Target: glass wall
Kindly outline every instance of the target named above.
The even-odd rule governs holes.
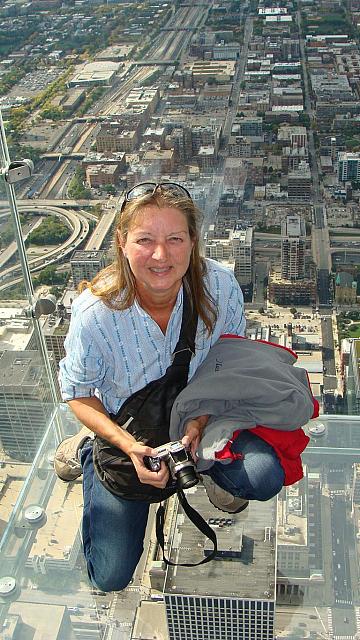
[[[343,7],[330,3],[248,1],[140,3],[42,0],[30,3],[4,3],[0,10],[0,105],[1,109],[0,250],[0,637],[5,640],[148,639],[234,640],[360,638],[359,561],[360,450],[358,266],[359,262],[358,75],[357,1]],[[124,591],[106,594],[90,586],[81,549],[82,482],[59,482],[53,471],[54,452],[61,439],[78,431],[79,424],[61,398],[56,375],[78,285],[111,261],[114,223],[126,189],[147,179],[177,181],[186,186],[203,212],[203,254],[221,262],[233,271],[244,291],[248,338],[266,340],[297,351],[297,365],[306,368],[313,394],[320,404],[320,417],[303,427],[310,441],[303,455],[304,478],[267,503],[252,503],[247,511],[227,517],[211,508],[200,485],[189,492],[189,500],[216,530],[224,556],[196,569],[164,567],[155,534],[155,509],[151,508],[144,553],[130,585]],[[167,502],[165,529],[168,556],[179,561],[198,561],[207,550],[205,538],[192,529],[174,498]]]

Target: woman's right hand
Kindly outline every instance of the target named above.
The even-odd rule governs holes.
[[[152,471],[147,468],[143,460],[144,456],[155,456],[156,454],[153,449],[135,440],[127,449],[126,453],[129,456],[133,463],[140,482],[144,484],[148,484],[161,489],[165,488],[169,478],[169,471],[167,465],[161,460],[161,469],[157,472]]]

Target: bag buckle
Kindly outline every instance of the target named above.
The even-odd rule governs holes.
[[[189,347],[185,347],[187,348],[180,349],[174,352],[173,353],[171,357],[171,362],[173,363],[174,360],[176,355],[183,352],[190,351],[192,355],[191,356],[192,358],[195,354],[195,352]]]

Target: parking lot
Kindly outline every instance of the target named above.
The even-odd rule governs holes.
[[[63,69],[57,67],[49,68],[40,69],[28,74],[16,85],[12,88],[7,97],[25,97],[23,98],[33,97],[46,88],[48,84],[49,84],[55,80],[63,73]]]

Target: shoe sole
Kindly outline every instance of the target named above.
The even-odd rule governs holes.
[[[249,505],[249,501],[248,501],[236,510],[234,511],[229,511],[222,509],[218,506],[213,503],[211,499],[207,496],[210,502],[215,508],[223,513],[234,514],[235,514],[239,513],[245,510]]]
[[[65,478],[61,476],[57,469],[57,460],[56,458],[58,450],[59,450],[65,441],[70,439],[72,438],[67,438],[61,442],[58,446],[55,452],[54,461],[54,470],[58,478],[62,481],[67,483],[68,482],[72,482],[78,479],[82,474],[82,468],[77,475],[71,478]],[[81,448],[87,438],[85,436],[83,440],[79,442],[78,448]],[[62,460],[60,464],[65,464]]]
[[[69,479],[63,477],[59,475],[55,468],[55,472],[58,479],[66,483],[73,482],[79,478],[82,474],[82,472],[77,475],[76,477]]]

